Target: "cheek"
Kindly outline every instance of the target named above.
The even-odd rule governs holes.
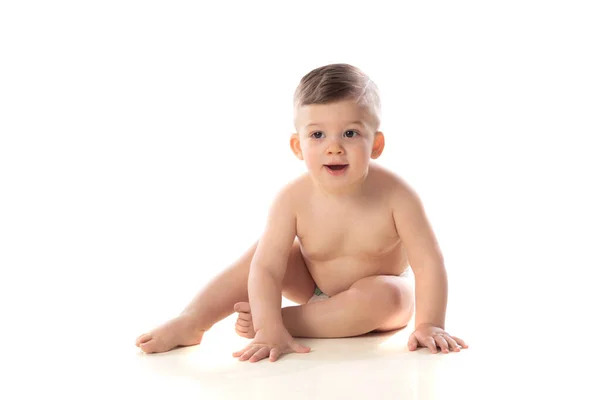
[[[363,143],[358,143],[350,148],[349,147],[349,152],[351,152],[352,156],[358,160],[367,159],[369,159],[371,153],[370,149],[367,144]]]
[[[318,161],[319,155],[318,157],[319,152],[315,145],[313,146],[307,145],[303,147],[303,154],[306,162],[309,163],[313,163]]]
[[[308,153],[307,152],[307,156],[305,158],[306,165],[311,169],[318,168],[321,164],[320,158],[313,153],[314,154]]]

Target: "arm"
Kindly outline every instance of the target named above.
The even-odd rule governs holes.
[[[421,345],[429,348],[432,353],[437,353],[437,346],[445,353],[469,347],[464,341],[458,337],[449,335],[445,330],[445,321],[448,287],[446,271],[442,254],[437,241],[418,195],[407,185],[401,182],[394,196],[393,213],[397,231],[406,248],[410,264],[415,274],[416,300],[415,331],[410,335],[408,345],[409,350],[414,351]]]
[[[254,362],[268,357],[270,361],[275,361],[283,354],[294,352],[301,353],[309,352],[310,348],[297,343],[288,332],[283,323],[281,311],[282,283],[287,266],[289,255],[296,233],[296,211],[297,194],[293,183],[285,187],[276,197],[270,209],[265,230],[259,242],[250,266],[248,281],[248,291],[253,323],[256,334],[253,341],[243,349],[234,353],[233,357],[238,357],[242,361],[248,360]]]
[[[254,328],[256,332],[266,327],[284,327],[281,312],[282,281],[286,271],[289,254],[296,234],[296,222],[293,187],[288,185],[277,195],[270,209],[265,230],[259,242],[251,263],[248,281],[248,288],[249,300],[252,310]]]
[[[410,264],[415,276],[416,306],[415,325],[417,329],[421,326],[427,324],[445,329],[445,318],[447,302],[447,293],[448,289],[447,278],[443,257],[436,238],[426,215],[421,201],[416,193],[403,184],[394,197],[393,214],[398,233],[406,248]]]

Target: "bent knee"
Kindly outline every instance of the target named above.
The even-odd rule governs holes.
[[[402,307],[410,307],[413,301],[413,290],[411,285],[405,278],[389,275],[380,275],[364,278],[359,280],[352,285],[350,289],[359,301],[363,302],[379,309],[392,310],[396,310]]]

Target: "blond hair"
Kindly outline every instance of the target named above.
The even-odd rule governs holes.
[[[381,104],[379,90],[373,81],[362,71],[356,67],[348,64],[339,63],[326,65],[312,70],[302,78],[294,94],[294,116],[299,107],[314,104],[327,104],[345,100],[354,100],[358,104],[367,108],[374,120],[375,131],[379,129],[380,122]]]

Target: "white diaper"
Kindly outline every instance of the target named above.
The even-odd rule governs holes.
[[[309,299],[307,303],[310,303],[317,302],[329,299],[330,297],[324,293],[317,287],[315,287],[315,290],[313,296]]]
[[[329,299],[331,297],[323,293],[316,285],[315,290],[313,296],[308,300],[307,304],[310,303],[322,301]],[[411,268],[409,267],[399,276],[406,277],[410,277],[410,276],[414,277],[414,275]]]

